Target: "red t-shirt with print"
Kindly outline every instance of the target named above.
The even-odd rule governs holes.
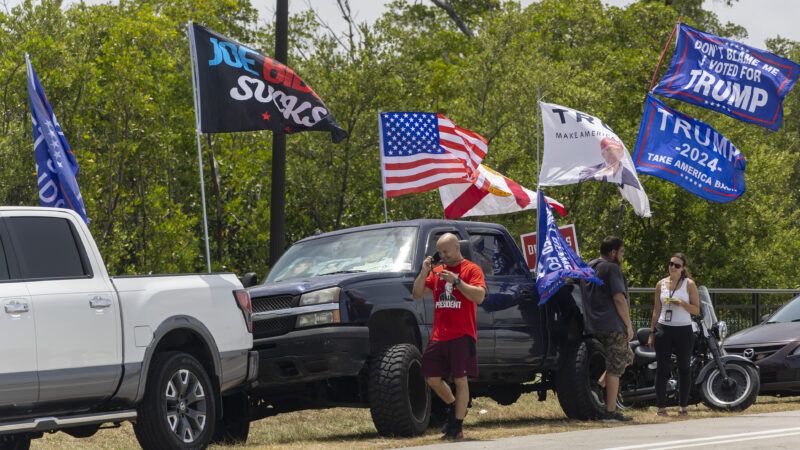
[[[471,301],[458,289],[441,277],[441,272],[443,268],[458,275],[462,282],[474,286],[479,286],[486,289],[484,275],[480,267],[476,264],[465,259],[456,266],[435,266],[426,279],[426,286],[433,291],[434,307],[434,316],[433,331],[431,341],[445,341],[455,339],[468,335],[477,341],[476,311],[477,305]]]

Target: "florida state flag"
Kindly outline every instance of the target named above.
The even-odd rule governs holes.
[[[338,142],[346,137],[346,132],[338,125],[320,97],[290,68],[281,63],[231,39],[196,24],[190,23],[189,34],[192,47],[196,93],[199,98],[199,128],[202,133],[214,133],[265,130],[282,131],[288,134],[300,131],[327,131],[331,133],[333,142]]]
[[[481,164],[474,179],[473,183],[460,183],[444,185],[439,188],[440,197],[444,208],[446,218],[453,219],[470,216],[506,214],[526,210],[537,209],[536,193],[520,185],[513,180]],[[546,202],[563,217],[567,214],[563,205],[551,198],[545,197]]]

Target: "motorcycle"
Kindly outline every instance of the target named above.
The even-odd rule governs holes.
[[[700,302],[700,315],[693,317],[693,327],[695,331],[695,339],[690,364],[692,379],[689,400],[691,404],[702,403],[711,409],[722,411],[743,411],[754,403],[760,388],[759,370],[752,361],[741,356],[725,354],[721,344],[727,333],[725,321],[718,321],[706,286],[698,287]],[[656,403],[655,382],[657,365],[655,350],[647,346],[651,328],[638,329],[636,339],[630,343],[635,356],[633,363],[626,370],[620,379],[620,393],[618,404],[621,408],[652,405]],[[671,375],[667,385],[668,405],[678,405],[678,371],[676,357],[672,354]]]

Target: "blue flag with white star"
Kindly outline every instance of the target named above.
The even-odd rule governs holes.
[[[41,206],[72,209],[80,215],[85,223],[89,222],[76,178],[79,170],[77,161],[51,108],[44,93],[43,89],[27,55],[26,54],[27,77],[27,85],[31,110],[38,190]]]

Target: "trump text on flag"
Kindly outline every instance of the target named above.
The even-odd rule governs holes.
[[[646,99],[644,112],[634,153],[634,161],[638,172],[656,176],[679,185],[688,191],[705,199],[722,203],[729,202],[741,196],[745,189],[745,158],[741,153],[728,139],[708,125],[668,107],[653,96],[648,94]]]
[[[697,30],[684,24],[680,24],[674,55],[667,73],[653,91],[657,94],[674,98],[719,112],[741,120],[775,130],[780,128],[783,116],[782,101],[797,81],[800,64],[768,52]]]

